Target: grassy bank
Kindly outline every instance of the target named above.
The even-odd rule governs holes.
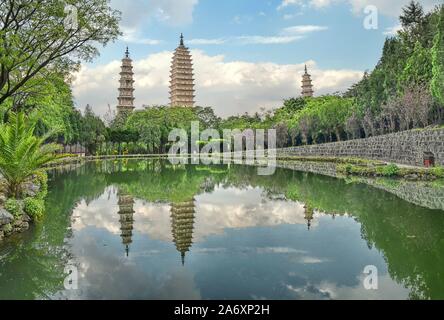
[[[349,176],[378,177],[385,177],[402,178],[412,180],[432,180],[444,178],[444,167],[440,166],[429,168],[425,168],[410,166],[400,165],[392,163],[388,163],[381,161],[358,158],[325,157],[298,157],[286,156],[284,157],[278,157],[278,160],[287,161],[313,162],[328,163],[332,163],[336,164],[336,170],[338,174]]]

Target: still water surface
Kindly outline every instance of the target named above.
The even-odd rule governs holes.
[[[392,194],[362,183],[350,183],[340,179],[279,168],[272,177],[257,176],[255,168],[243,166],[172,166],[166,162],[151,160],[88,163],[80,168],[51,172],[45,219],[26,233],[12,237],[0,245],[0,299],[170,299],[373,299],[444,298],[444,211],[415,205]],[[368,265],[375,265],[378,271],[378,290],[365,290],[363,269]],[[64,290],[64,268],[74,265],[78,272],[78,290]]]

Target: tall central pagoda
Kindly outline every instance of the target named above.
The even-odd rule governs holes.
[[[125,56],[122,60],[121,70],[120,75],[120,81],[118,101],[117,110],[119,114],[131,112],[135,108],[134,105],[134,78],[133,80],[134,75],[131,58],[129,56],[129,51],[127,46]]]
[[[188,48],[184,44],[183,34],[181,34],[180,40],[180,44],[175,51],[172,62],[171,70],[170,93],[170,106],[176,106],[193,107],[195,102],[194,101],[195,96],[192,57]]]
[[[171,204],[171,218],[172,228],[173,242],[175,243],[176,249],[181,253],[182,266],[185,262],[185,255],[190,249],[192,245],[194,224],[195,212],[195,199],[193,198],[186,201],[180,202],[176,202]]]

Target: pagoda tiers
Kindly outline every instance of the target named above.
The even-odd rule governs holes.
[[[129,254],[129,247],[132,242],[132,235],[134,219],[133,216],[135,212],[133,208],[135,202],[132,196],[120,190],[119,189],[118,196],[118,203],[119,209],[118,213],[120,217],[119,221],[121,226],[120,231],[121,229],[121,234],[122,242],[125,247],[126,256],[130,255]]]
[[[120,83],[119,90],[118,103],[117,108],[118,114],[131,112],[134,108],[134,78],[133,80],[134,74],[132,65],[132,61],[129,56],[128,46],[125,53],[125,56],[122,60],[121,70],[120,75]]]
[[[188,48],[184,44],[183,35],[181,34],[179,47],[175,51],[172,61],[170,87],[170,106],[178,106],[193,107],[195,102],[194,103],[195,92],[194,88],[193,69],[192,58]]]
[[[175,243],[176,249],[180,252],[183,266],[185,262],[185,254],[190,250],[192,243],[194,225],[195,209],[195,199],[190,199],[192,200],[181,202],[171,204],[171,216],[172,230],[173,242]]]
[[[311,76],[307,71],[307,67],[305,64],[305,72],[303,76],[302,77],[302,97],[313,97],[314,92],[312,83]]]

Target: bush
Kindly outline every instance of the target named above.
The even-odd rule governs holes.
[[[5,209],[9,212],[15,217],[17,217],[21,215],[22,214],[22,210],[20,202],[18,200],[11,198],[7,200],[5,204]]]
[[[435,167],[430,170],[432,174],[436,177],[440,178],[444,177],[444,167],[438,166],[436,167]]]
[[[24,199],[24,210],[29,216],[35,220],[40,220],[43,216],[45,208],[43,200],[38,198],[29,198],[31,197]]]
[[[381,168],[381,172],[383,176],[390,177],[398,175],[400,169],[399,168],[396,164],[389,164],[389,165],[382,167]]]
[[[47,193],[47,182],[48,178],[46,172],[42,171],[39,171],[35,173],[34,178],[34,182],[40,186],[39,191],[36,197],[40,199],[44,199],[46,197]]]
[[[351,164],[346,164],[344,168],[344,169],[347,174],[351,174],[353,170],[353,165]]]

